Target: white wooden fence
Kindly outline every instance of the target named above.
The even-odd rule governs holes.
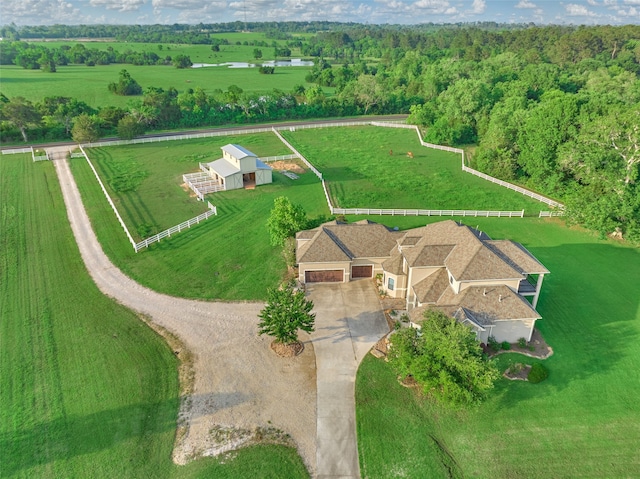
[[[331,208],[331,214],[356,215],[380,215],[403,216],[452,216],[475,217],[524,217],[524,210],[518,211],[493,211],[471,210],[435,210],[413,209],[379,209],[357,208]]]
[[[3,148],[2,153],[3,155],[16,154],[28,153],[32,153],[32,147],[29,147],[25,148],[4,149]]]
[[[258,158],[263,162],[266,163],[270,162],[287,160],[298,159],[298,156],[295,154],[289,154],[291,155],[270,156],[266,157],[262,157]]]
[[[493,177],[463,165],[462,169],[464,171],[496,184],[520,193],[526,196],[530,197],[553,207],[562,209],[564,205],[556,201],[531,191],[518,186]]]
[[[180,224],[152,236],[138,243],[133,244],[136,253],[142,249],[146,248],[150,245],[172,235],[180,232],[185,229],[189,229],[193,224],[198,224],[213,215],[217,215],[217,208],[208,201],[208,207],[210,209],[206,212]]]
[[[136,244],[131,235],[128,229],[106,189],[92,162],[91,162],[82,145],[81,144],[80,149],[90,167],[94,174],[108,202],[115,214],[120,224],[124,230],[126,234],[128,239],[136,251],[137,253]]]
[[[291,145],[275,128],[272,129],[273,133],[293,152],[300,160],[304,162],[311,171],[321,180],[324,179],[322,175],[310,162]]]
[[[36,155],[36,152],[32,146],[31,150],[33,162],[40,161],[45,161],[49,160],[49,157],[45,150],[44,155],[40,154],[40,153]]]
[[[560,211],[540,211],[539,216],[539,218],[546,217],[555,217],[564,216],[564,211],[562,210],[558,210]]]

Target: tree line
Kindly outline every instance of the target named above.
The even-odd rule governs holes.
[[[307,77],[308,85],[299,85],[289,92],[279,91],[249,93],[234,85],[208,94],[198,88],[181,92],[148,87],[139,99],[125,110],[110,108],[81,112],[95,118],[101,134],[114,134],[125,117],[140,130],[189,127],[318,117],[410,112],[410,121],[422,127],[427,141],[452,145],[474,144],[471,165],[491,175],[530,187],[565,202],[568,221],[582,224],[603,234],[614,233],[640,243],[640,192],[637,187],[640,160],[638,131],[640,104],[640,26],[611,27],[460,25],[382,26],[378,25],[332,24],[307,40],[293,39],[301,50],[314,57],[315,64]],[[21,129],[39,138],[70,133],[68,108],[78,113],[78,102],[67,99],[47,102],[63,104],[59,113],[35,104],[36,113]],[[22,135],[15,121],[2,124],[3,139],[10,140]],[[282,35],[312,27],[305,22],[283,26]],[[134,31],[154,31],[148,25]],[[323,86],[333,88],[329,96]],[[198,30],[206,33],[207,25]]]

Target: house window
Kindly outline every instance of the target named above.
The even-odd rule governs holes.
[[[388,290],[392,291],[394,290],[394,286],[395,282],[393,278],[389,277],[388,280]]]
[[[453,278],[450,274],[449,279],[449,281],[452,286],[453,284]]]

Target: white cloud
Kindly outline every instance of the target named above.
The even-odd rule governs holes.
[[[597,15],[595,13],[587,9],[584,5],[572,4],[568,4],[564,7],[568,16],[576,16],[593,17]]]
[[[518,4],[515,5],[515,8],[522,9],[534,9],[538,7],[535,4],[528,0],[520,0]]]
[[[8,23],[13,22],[19,25],[40,25],[58,23],[64,24],[93,23],[97,20],[81,13],[79,9],[71,3],[65,0],[10,0],[2,2],[2,23]]]
[[[105,8],[109,10],[116,10],[122,12],[132,11],[136,11],[146,3],[146,0],[90,0],[90,5],[94,7],[101,7]]]
[[[640,0],[624,0],[624,4],[627,5],[640,5]]]
[[[473,0],[472,7],[472,13],[475,14],[483,14],[486,9],[486,1],[484,0]]]

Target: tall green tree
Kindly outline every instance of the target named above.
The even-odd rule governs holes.
[[[306,300],[304,291],[294,289],[290,283],[280,288],[269,288],[268,293],[267,305],[259,314],[260,321],[258,325],[260,335],[266,334],[273,337],[276,342],[283,344],[292,344],[298,342],[298,331],[302,330],[310,333],[314,330],[315,313],[310,313],[314,305],[312,301]]]
[[[291,203],[288,197],[280,196],[275,199],[267,224],[270,233],[271,243],[274,246],[283,246],[287,238],[291,238],[299,231],[303,230],[306,226],[308,221],[304,210],[301,205]]]
[[[8,122],[18,128],[25,142],[28,141],[26,130],[29,125],[35,125],[40,123],[42,118],[33,104],[29,101],[22,97],[15,97],[6,102],[1,103],[0,117]]]
[[[91,116],[83,113],[75,118],[71,132],[73,140],[78,143],[90,143],[96,141],[99,137],[99,119],[94,115]]]
[[[413,328],[405,328],[398,331],[390,338],[391,344],[388,357],[390,365],[403,377],[412,376],[423,389],[425,393],[433,396],[450,405],[466,405],[480,402],[492,388],[499,374],[493,363],[485,358],[479,343],[470,329],[440,311],[428,310],[420,330]]]
[[[125,96],[138,95],[142,94],[142,88],[135,79],[133,79],[127,70],[124,69],[119,72],[119,79],[117,83],[110,83],[108,86],[109,91],[116,94]]]

